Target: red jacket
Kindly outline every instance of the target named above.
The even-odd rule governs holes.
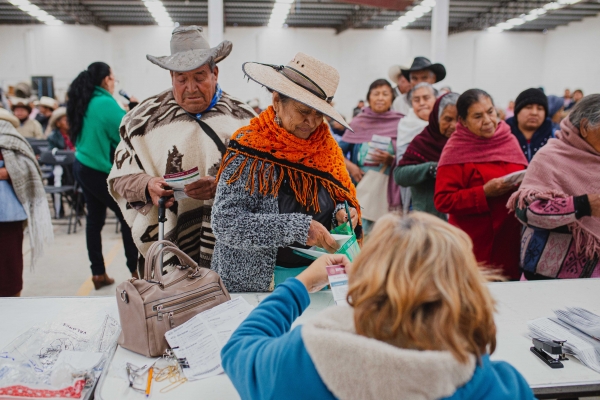
[[[438,168],[434,200],[436,209],[441,212],[449,214],[449,223],[464,230],[471,238],[473,242],[475,255],[478,262],[494,267],[502,269],[505,276],[511,279],[519,279],[519,266],[520,236],[521,226],[514,214],[507,209],[506,204],[513,191],[501,196],[486,198],[483,189],[483,185],[492,179],[525,169],[523,165],[501,162],[489,162],[487,163],[471,163],[451,165],[446,165]]]

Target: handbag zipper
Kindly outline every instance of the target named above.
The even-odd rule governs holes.
[[[200,299],[178,309],[170,311],[168,314],[170,322],[171,328],[175,327],[173,319],[174,314],[178,314],[187,311],[192,308],[196,307],[202,304],[210,302],[215,300],[217,296],[212,296],[212,297]],[[157,316],[158,321],[162,321],[163,317],[162,309],[163,309],[162,305],[157,307],[158,312]]]
[[[152,307],[153,311],[158,311],[158,320],[162,320],[162,312],[161,312],[164,308],[168,308],[174,306],[184,303],[192,301],[200,297],[203,297],[210,294],[221,290],[219,286],[217,286],[206,290],[190,294],[181,298],[163,303],[156,305]]]
[[[158,283],[162,290],[163,289],[169,287],[186,279],[190,277],[193,273],[191,274],[187,274],[173,281],[166,285],[163,284],[155,281],[148,281],[151,283]],[[153,286],[150,286],[138,293],[143,294]],[[193,276],[195,277],[193,277],[189,279],[194,279],[197,277]]]

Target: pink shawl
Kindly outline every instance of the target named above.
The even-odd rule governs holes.
[[[438,166],[471,163],[502,162],[517,164],[527,166],[528,164],[516,138],[511,132],[510,126],[503,121],[499,121],[495,134],[490,138],[479,137],[471,132],[459,122],[455,132],[448,141],[443,149]]]
[[[600,154],[580,136],[579,130],[566,118],[561,122],[560,129],[557,133],[557,140],[550,140],[535,156],[518,191],[512,195],[508,203],[509,209],[522,208],[536,200],[549,200],[556,197],[562,198],[587,194],[600,194]],[[577,249],[582,254],[585,250],[586,257],[591,258],[595,255],[600,255],[600,218],[587,216],[580,219],[569,226],[574,236]]]

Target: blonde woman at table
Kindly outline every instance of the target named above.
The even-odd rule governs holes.
[[[467,234],[431,215],[415,212],[404,217],[388,214],[377,222],[353,267],[343,255],[327,255],[319,259],[299,275],[284,282],[251,313],[235,332],[221,352],[223,367],[243,399],[441,399],[534,399],[533,394],[524,378],[506,362],[490,362],[489,355],[496,347],[496,328],[493,317],[494,303],[486,284],[491,279],[498,279],[492,273],[480,270],[472,251],[472,243]],[[293,322],[310,304],[309,292],[316,292],[328,283],[326,265],[345,264],[349,280],[348,307],[330,307],[304,324],[291,329]]]

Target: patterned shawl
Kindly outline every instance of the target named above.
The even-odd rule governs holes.
[[[215,143],[200,127],[197,121],[176,103],[171,88],[142,102],[124,117],[120,129],[121,141],[115,153],[115,161],[108,179],[109,190],[119,205],[127,222],[132,229],[133,237],[140,252],[144,255],[149,247],[158,237],[157,207],[154,207],[145,215],[132,208],[123,197],[113,190],[112,180],[128,175],[142,173],[155,177],[185,171],[195,167],[199,168],[200,176],[216,176],[220,166],[222,156]],[[210,218],[213,200],[202,201],[189,198],[185,198],[167,210],[165,226],[165,239],[170,240],[202,266],[210,267],[214,244]],[[217,134],[224,145],[233,132],[246,125],[254,115],[252,109],[241,101],[223,93],[221,97],[212,108],[202,113],[200,119],[209,125]],[[176,258],[172,257],[165,264],[176,263]]]
[[[318,200],[318,186],[323,185],[335,203],[346,201],[360,213],[360,208],[356,196],[356,191],[344,163],[344,157],[340,148],[330,132],[326,123],[321,124],[308,139],[301,139],[286,131],[274,122],[275,113],[272,105],[257,117],[250,121],[250,125],[240,129],[232,136],[218,176],[239,154],[246,158],[226,182],[230,184],[241,178],[245,166],[250,165],[250,172],[246,186],[248,193],[260,192],[263,196],[270,195],[277,197],[285,176],[289,177],[290,186],[298,202],[309,210],[313,209],[315,213],[321,212]]]
[[[556,197],[565,198],[571,196],[600,193],[600,152],[597,151],[582,138],[578,130],[566,117],[561,123],[561,130],[557,132],[557,140],[552,140],[537,153],[527,171],[525,178],[517,192],[512,195],[508,203],[509,209],[525,208],[527,204],[537,200],[548,200]],[[582,218],[569,226],[575,239],[577,248],[580,254],[584,252],[587,257],[600,256],[600,218],[587,216]]]
[[[33,151],[29,144],[16,130],[10,122],[0,120],[0,149],[5,162],[5,166],[10,176],[12,186],[27,215],[28,234],[31,245],[31,268],[33,268],[36,262],[43,254],[44,243],[51,243],[54,237],[49,207],[43,183],[41,177],[41,172]]]
[[[450,93],[446,93],[438,98],[430,114],[428,126],[419,134],[413,139],[402,158],[398,163],[398,166],[415,165],[430,162],[438,162],[440,158],[443,149],[448,140],[448,138],[441,134],[439,124],[439,113],[440,103],[443,97]]]

